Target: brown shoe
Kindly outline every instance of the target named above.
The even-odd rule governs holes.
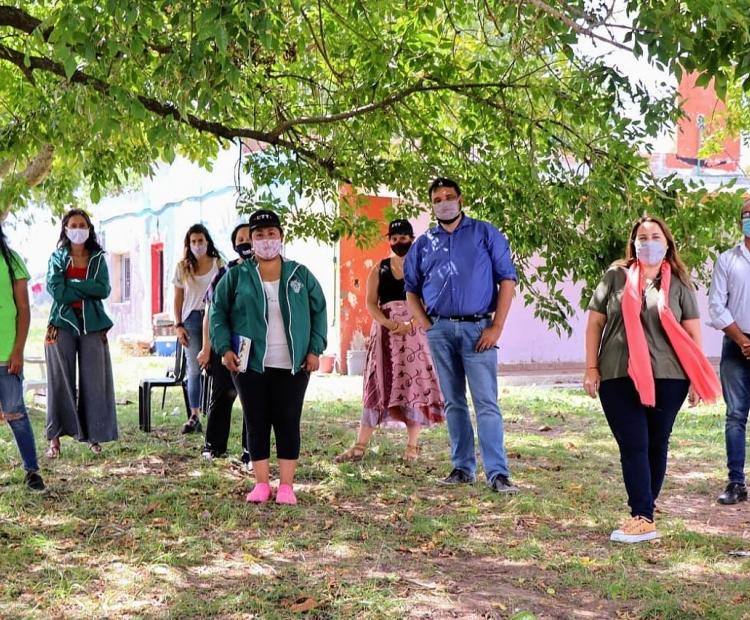
[[[335,457],[334,461],[335,463],[356,462],[361,461],[364,457],[366,452],[367,446],[366,444],[355,443],[355,444],[344,452]]]
[[[660,537],[653,520],[650,521],[644,517],[638,515],[627,519],[620,528],[611,533],[610,540],[614,542],[629,543],[635,543],[653,540]]]

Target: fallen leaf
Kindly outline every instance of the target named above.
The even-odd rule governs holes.
[[[144,514],[150,514],[154,512],[160,507],[160,503],[158,502],[154,502],[147,505],[144,510]]]
[[[301,613],[310,611],[317,606],[317,601],[311,597],[307,597],[293,604],[289,607],[290,611],[294,613]]]

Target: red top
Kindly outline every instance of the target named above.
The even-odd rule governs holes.
[[[66,279],[85,279],[87,274],[87,267],[75,267],[71,261],[66,270]],[[82,301],[78,301],[70,303],[73,308],[82,309]]]

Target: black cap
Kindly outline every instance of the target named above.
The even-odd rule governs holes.
[[[281,222],[277,214],[270,210],[264,209],[258,209],[249,216],[248,224],[251,232],[259,228],[269,228],[274,227],[282,230]]]
[[[388,231],[387,236],[397,235],[407,235],[414,236],[413,228],[409,221],[405,219],[396,219],[389,223]]]

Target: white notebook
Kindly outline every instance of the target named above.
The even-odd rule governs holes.
[[[235,333],[232,337],[232,346],[233,350],[239,359],[238,366],[238,371],[243,373],[247,370],[250,354],[252,340],[249,338],[245,337]]]

